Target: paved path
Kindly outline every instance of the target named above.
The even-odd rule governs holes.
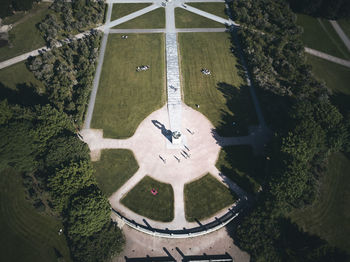
[[[145,258],[146,256],[155,257],[159,257],[168,256],[167,251],[178,262],[183,261],[182,253],[187,256],[194,255],[203,255],[203,253],[210,255],[225,254],[226,252],[232,257],[234,262],[249,262],[250,258],[249,254],[241,250],[236,246],[228,232],[228,228],[223,228],[215,232],[206,235],[193,238],[181,239],[171,239],[155,237],[151,236],[135,230],[129,227],[123,227],[123,232],[127,241],[121,254],[112,260],[114,262],[124,262],[126,261],[125,257],[132,259],[135,258]],[[157,261],[155,260],[148,259],[148,261]],[[146,261],[141,259],[137,261]]]
[[[320,51],[315,50],[307,47],[305,47],[305,52],[309,53],[310,54],[327,60],[344,66],[349,67],[350,67],[350,62],[349,60],[345,60],[322,52]]]
[[[344,32],[337,22],[338,21],[330,20],[329,20],[331,24],[343,42],[349,51],[350,51],[350,40]]]
[[[131,33],[165,33],[166,31],[166,29],[160,28],[158,29],[111,29],[110,28],[109,33],[120,33],[124,34]]]
[[[84,127],[86,129],[90,128],[96,97],[101,74],[107,42],[108,38],[109,31],[109,27],[104,30],[104,34],[101,43],[100,47],[100,51],[95,74],[93,82],[93,85],[86,114],[85,118]],[[112,4],[108,4],[107,10],[106,23],[110,23],[109,22],[111,18],[112,8]]]
[[[223,18],[212,14],[201,10],[193,7],[189,5],[185,5],[185,6],[182,5],[178,7],[180,7],[188,11],[196,14],[207,18],[215,21],[219,23],[221,23],[225,25],[237,25],[235,26],[239,25],[229,19],[225,19]]]
[[[110,29],[109,32],[110,33],[129,34],[134,33],[166,33],[166,29],[160,28],[157,29]],[[178,28],[180,29],[175,29],[175,32],[178,33],[186,33],[205,32],[225,32],[228,30],[225,28]]]
[[[160,7],[159,5],[155,4],[154,4],[139,10],[130,14],[115,20],[106,24],[105,26],[111,28],[118,25],[126,22],[140,16],[156,9]]]
[[[12,65],[25,60],[31,56],[36,56],[43,52],[46,52],[51,50],[51,48],[45,47],[46,46],[37,49],[18,56],[12,58],[2,62],[0,62],[0,69],[2,69],[4,68]],[[73,40],[75,40],[80,39],[89,34],[90,34],[90,31],[86,31],[86,32],[81,33],[74,36]],[[56,47],[60,47],[65,43],[67,43],[71,41],[72,40],[66,39],[56,44]]]

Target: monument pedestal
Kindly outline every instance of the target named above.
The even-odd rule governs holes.
[[[179,131],[175,131],[173,132],[172,133],[172,144],[177,145],[183,144],[182,143],[182,136],[180,132]]]

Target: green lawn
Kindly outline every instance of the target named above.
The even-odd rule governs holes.
[[[264,179],[264,164],[262,156],[254,156],[251,146],[247,145],[240,145],[238,146],[227,146],[222,148],[217,162],[216,166],[223,174],[227,176],[233,181],[238,184],[241,188],[250,193],[255,193],[259,192],[260,185],[258,181],[262,182]]]
[[[340,19],[337,21],[340,26],[344,32],[347,36],[349,39],[350,37],[350,18],[342,18],[344,19]]]
[[[0,70],[0,99],[6,98],[10,101],[16,103],[27,105],[34,104],[42,102],[43,98],[37,95],[35,91],[34,86],[44,87],[43,84],[35,78],[33,74],[27,69],[24,62],[21,62]]]
[[[49,13],[48,6],[51,4],[45,3],[41,3],[34,8],[30,11],[23,17],[21,17],[20,23],[13,28],[9,33],[10,45],[4,46],[0,48],[0,62],[8,59],[44,46],[46,44],[44,40],[36,26],[38,23],[42,21],[45,16]],[[13,19],[15,20],[19,18]]]
[[[184,101],[188,105],[204,114],[212,123],[215,127],[218,133],[223,136],[228,136],[248,134],[248,126],[257,124],[257,120],[248,87],[241,76],[242,73],[236,57],[230,51],[231,45],[229,33],[180,33],[178,36],[180,46],[182,82],[184,93]],[[211,75],[203,75],[200,70],[203,68],[207,68],[211,71]],[[196,108],[195,104],[199,104],[200,108]],[[233,121],[237,124],[232,126]]]
[[[334,245],[350,253],[350,222],[350,178],[349,174],[350,164],[350,160],[344,155],[340,153],[335,153],[329,159],[329,164],[327,172],[321,181],[322,183],[319,197],[315,203],[311,206],[301,210],[295,210],[290,215],[293,221],[295,222],[305,230],[312,234],[316,234],[325,239],[332,245]]]
[[[112,21],[125,16],[132,13],[151,5],[151,3],[133,3],[127,4],[121,3],[123,4],[113,4],[112,14],[111,17],[111,21]]]
[[[199,179],[185,185],[184,190],[185,206],[185,210],[186,220],[191,222],[197,220],[201,220],[209,217],[226,207],[233,204],[238,198],[235,193],[230,191],[230,189],[225,186],[219,181],[210,174],[206,174],[205,176]]]
[[[1,210],[0,215],[0,252],[2,261],[15,261],[38,262],[36,261],[54,262],[59,261],[58,258],[63,256],[64,261],[70,261],[70,255],[64,235],[58,236],[58,230],[63,227],[61,223],[52,217],[48,216],[43,213],[38,213],[30,203],[25,198],[25,194],[20,175],[8,169],[1,172],[0,177],[0,206]]]
[[[95,171],[95,176],[98,183],[99,188],[108,196],[119,189],[125,182],[135,174],[139,167],[137,162],[132,151],[128,150],[120,149],[114,149],[110,150],[102,150],[101,157],[99,161],[93,163]]]
[[[199,9],[204,11],[215,15],[223,18],[228,19],[228,17],[226,13],[226,10],[225,3],[215,3],[211,2],[213,3],[188,3],[189,6],[192,6]]]
[[[305,45],[306,46],[329,54],[338,57],[346,59],[350,59],[350,54],[342,41],[337,34],[328,20],[314,18],[310,16],[298,14],[297,19],[297,24],[302,27],[303,27],[304,31],[302,35],[302,39]]]
[[[130,34],[128,39],[122,39],[120,34],[110,34],[108,40],[102,72],[91,125],[94,128],[99,128],[104,130],[104,137],[121,138],[129,137],[133,135],[141,121],[154,111],[160,108],[165,102],[165,65],[164,34]],[[136,72],[136,67],[140,65],[150,65],[150,70],[143,72]]]
[[[117,29],[137,29],[158,28],[165,28],[165,9],[163,8],[159,8],[140,16],[121,24],[114,27],[112,28]]]
[[[314,56],[308,55],[307,58],[308,63],[312,65],[312,71],[319,80],[325,81],[327,87],[331,89],[333,93],[331,100],[342,110],[350,110],[350,68],[342,66]]]
[[[133,189],[132,188],[122,200],[121,198],[121,203],[127,207],[131,210],[141,215],[157,221],[168,222],[172,221],[174,217],[174,193],[171,185],[153,179],[149,176],[145,176]],[[154,188],[158,191],[158,195],[153,195],[150,191]]]
[[[225,28],[225,25],[212,20],[196,14],[185,10],[181,8],[175,8],[175,20],[176,28]]]

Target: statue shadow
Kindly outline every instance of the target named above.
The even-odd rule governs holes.
[[[165,126],[163,124],[156,120],[151,120],[155,127],[156,127],[161,130],[161,134],[165,137],[171,142],[172,140],[172,134],[171,130],[165,128]]]

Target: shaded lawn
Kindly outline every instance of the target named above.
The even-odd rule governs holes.
[[[340,26],[349,39],[350,39],[350,18],[342,18],[337,21]]]
[[[99,187],[105,194],[108,198],[113,192],[115,192],[129,179],[135,174],[139,167],[137,162],[132,151],[123,149],[113,149],[109,150],[102,150],[101,155],[101,159],[93,164],[95,171],[95,176]]]
[[[66,261],[70,261],[70,256],[68,247],[64,235],[58,235],[58,230],[63,227],[61,222],[49,216],[44,213],[40,213],[35,210],[31,203],[27,201],[22,183],[22,179],[19,174],[9,169],[1,171],[0,177],[0,206],[1,210],[0,215],[0,250],[2,261],[38,261],[55,262],[59,259]]]
[[[219,134],[223,136],[231,136],[248,134],[248,127],[258,123],[255,111],[248,88],[245,82],[241,76],[243,72],[241,70],[236,57],[230,50],[231,46],[230,37],[228,33],[180,33],[178,36],[180,51],[180,62],[182,78],[181,80],[184,92],[184,101],[188,105],[204,114],[211,122],[214,126]],[[211,71],[211,75],[203,75],[200,70],[205,67]],[[200,104],[200,108],[196,108],[196,104]],[[233,122],[237,123],[233,127]]]
[[[165,28],[165,9],[163,8],[159,8],[140,16],[121,24],[114,27],[112,28],[117,29],[137,29],[158,28]]]
[[[197,220],[201,220],[209,217],[226,207],[233,204],[238,198],[238,196],[209,173],[199,179],[184,185],[186,186],[184,188],[185,208],[185,212],[186,220],[192,222]]]
[[[314,18],[310,16],[298,14],[297,17],[297,24],[302,27],[304,31],[302,35],[302,39],[305,45],[306,46],[326,53],[334,56],[346,59],[350,59],[350,54],[342,41],[337,34],[328,20]]]
[[[133,135],[141,121],[154,111],[160,108],[165,102],[165,81],[164,34],[130,34],[127,40],[121,38],[121,34],[110,34],[108,40],[102,72],[95,104],[91,126],[94,128],[103,129],[104,133],[104,137],[119,138],[125,138]],[[136,72],[136,67],[140,65],[150,65],[150,70],[143,72]]]
[[[113,7],[111,17],[111,21],[112,21],[125,16],[132,13],[151,5],[151,3],[133,3],[127,4],[124,3],[120,4],[113,4]]]
[[[226,176],[227,176],[239,186],[246,191],[250,193],[255,193],[259,192],[260,186],[259,181],[261,184],[264,180],[264,161],[262,156],[254,156],[253,151],[251,146],[247,145],[241,145],[237,146],[226,146],[221,149],[218,160],[215,166]]]
[[[350,111],[350,68],[345,67],[320,58],[309,55],[307,57],[307,61],[312,67],[312,71],[317,79],[325,81],[328,88],[332,90],[333,93],[331,97],[332,102],[338,106],[341,111]]]
[[[181,8],[175,8],[175,20],[176,28],[225,28],[225,25],[212,20],[196,14],[185,10]]]
[[[188,5],[199,9],[204,11],[215,15],[223,18],[228,19],[228,15],[226,14],[226,10],[225,3],[215,3],[211,2],[207,3],[193,3],[189,2]]]
[[[330,156],[329,161],[328,169],[321,181],[321,185],[319,197],[313,205],[300,210],[294,210],[290,215],[291,219],[309,233],[318,235],[322,238],[327,240],[330,244],[340,248],[350,253],[350,222],[350,178],[349,174],[350,164],[350,160],[343,153],[336,153]]]
[[[172,221],[174,217],[174,194],[172,186],[169,184],[163,183],[154,179],[149,176],[145,176],[133,189],[132,188],[122,200],[121,198],[121,203],[127,207],[131,210],[141,215],[157,221],[168,222]],[[153,195],[150,191],[154,188],[158,191],[158,195]]]
[[[28,70],[24,62],[21,62],[5,68],[0,70],[0,99],[4,99],[6,98],[9,102],[24,105],[31,105],[46,102],[45,98],[38,95],[35,90],[35,86],[43,87],[43,83],[35,78],[33,73]]]
[[[51,11],[47,8],[51,4],[45,3],[39,3],[37,7],[29,11],[25,16],[21,17],[23,20],[26,16],[30,17],[23,22],[16,25],[9,33],[10,45],[4,46],[0,48],[0,62],[8,59],[44,46],[46,45],[45,41],[41,35],[40,31],[37,29],[36,25],[44,19],[44,17]]]

